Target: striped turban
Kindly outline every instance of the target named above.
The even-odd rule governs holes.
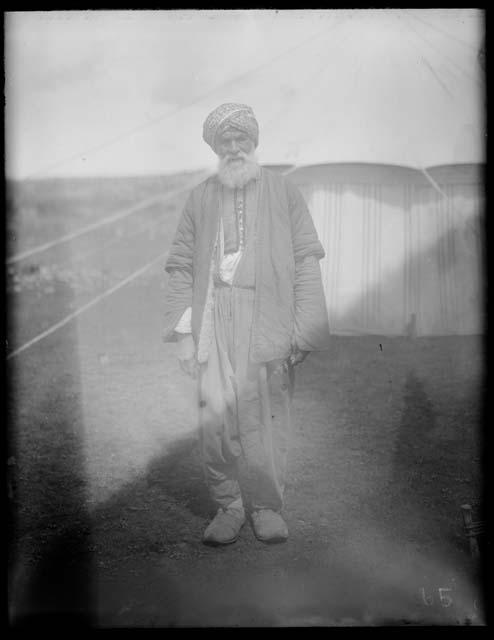
[[[216,152],[215,143],[218,136],[229,128],[234,128],[247,134],[254,142],[257,148],[259,131],[257,121],[252,110],[248,105],[235,103],[226,103],[221,105],[209,114],[204,123],[203,128],[203,138],[208,145]]]

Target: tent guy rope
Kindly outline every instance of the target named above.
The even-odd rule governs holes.
[[[65,317],[60,321],[50,327],[7,355],[8,360],[18,355],[27,349],[64,326],[77,317],[94,306],[101,301],[114,293],[141,275],[167,255],[168,251],[161,254],[137,270],[115,285]]]
[[[14,255],[6,259],[6,264],[9,265],[15,263],[59,245],[70,241],[104,226],[113,223],[138,212],[147,207],[158,202],[164,202],[188,190],[207,176],[210,172],[204,172],[203,177],[198,177],[192,182],[168,193],[158,196],[154,196],[106,217],[101,220],[54,240]]]

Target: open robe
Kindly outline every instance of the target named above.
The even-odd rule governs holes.
[[[286,358],[294,344],[305,350],[323,350],[329,347],[329,326],[319,266],[314,276],[306,277],[307,258],[313,257],[318,260],[324,257],[324,250],[318,238],[311,216],[298,189],[279,174],[262,168],[259,180],[255,242],[255,292],[249,357],[252,362],[266,362]],[[191,327],[200,363],[207,360],[212,332],[214,253],[217,245],[221,205],[221,183],[214,175],[193,189],[187,201],[173,241],[165,268],[172,276],[169,283],[163,329],[163,339],[168,342],[175,339],[174,329],[187,308],[192,306]]]

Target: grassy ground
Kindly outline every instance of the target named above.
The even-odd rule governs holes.
[[[464,503],[480,506],[482,479],[481,397],[483,343],[476,337],[414,339],[379,337],[335,337],[331,352],[312,355],[298,370],[285,516],[291,533],[287,544],[262,546],[246,524],[237,543],[224,549],[204,548],[199,539],[211,513],[198,459],[194,384],[180,373],[171,345],[160,344],[160,325],[164,280],[161,263],[137,280],[10,361],[9,465],[11,520],[14,525],[9,558],[9,600],[11,616],[18,624],[66,624],[67,620],[99,626],[173,626],[482,624],[485,620],[478,564],[471,558],[459,508]],[[167,248],[180,208],[180,202],[164,211],[158,208],[99,239],[89,238],[58,253],[10,271],[8,285],[11,316],[10,348],[16,347]]]

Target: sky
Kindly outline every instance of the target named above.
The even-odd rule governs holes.
[[[235,11],[86,11],[6,12],[5,21],[6,175],[12,178],[93,175],[143,175],[215,167],[216,157],[202,139],[202,124],[210,111],[223,102],[247,102],[255,111],[261,131],[258,153],[261,161],[306,164],[318,162],[381,162],[414,166],[483,160],[484,118],[483,74],[477,56],[483,35],[483,15],[479,10],[425,10]]]

